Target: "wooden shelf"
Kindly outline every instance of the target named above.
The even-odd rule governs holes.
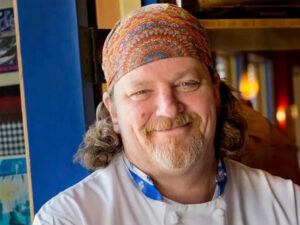
[[[279,28],[300,28],[300,19],[284,19],[280,18],[282,19],[201,19],[199,20],[202,25],[207,29],[251,29],[255,28],[258,29]]]
[[[117,21],[122,17],[128,13],[133,10],[141,7],[141,0],[96,0],[97,24],[97,28],[100,29],[112,29],[112,28]]]

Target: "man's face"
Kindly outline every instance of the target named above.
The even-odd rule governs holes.
[[[140,67],[128,73],[115,84],[114,91],[113,100],[109,100],[107,96],[104,100],[110,111],[115,126],[115,130],[121,134],[125,152],[130,161],[142,169],[144,166],[153,167],[159,167],[165,169],[186,169],[193,165],[199,158],[208,156],[213,159],[214,151],[214,141],[216,122],[216,108],[219,103],[219,98],[218,83],[213,84],[208,70],[204,64],[192,58],[186,57],[178,57],[159,60]]]

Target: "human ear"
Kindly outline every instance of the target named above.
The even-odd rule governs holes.
[[[109,112],[110,116],[112,120],[113,126],[113,128],[116,133],[120,133],[119,123],[118,122],[116,109],[110,97],[109,96],[108,92],[104,92],[103,95],[103,101],[106,107]]]

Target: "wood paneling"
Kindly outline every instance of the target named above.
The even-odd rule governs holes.
[[[13,1],[15,27],[17,48],[18,66],[19,71],[20,91],[21,102],[22,116],[23,127],[24,137],[25,151],[26,161],[27,172],[28,186],[28,190],[30,207],[30,211],[31,221],[33,221],[34,215],[33,194],[32,190],[31,167],[30,161],[29,144],[29,140],[28,136],[26,108],[25,101],[25,93],[24,88],[23,71],[22,64],[21,51],[20,42],[19,21],[17,4],[17,0]]]
[[[118,20],[129,12],[140,7],[141,7],[141,0],[96,0],[96,7],[97,13],[96,11],[97,19],[97,25],[98,29],[111,29]]]
[[[96,0],[97,20],[97,25],[98,29],[111,29],[120,17],[120,7],[119,0]]]
[[[259,29],[266,28],[300,28],[300,19],[201,19],[200,22],[206,29],[251,29],[255,28],[256,29],[261,28]]]

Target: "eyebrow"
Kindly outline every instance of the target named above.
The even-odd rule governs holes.
[[[179,80],[185,76],[185,75],[193,73],[191,74],[198,74],[196,69],[194,68],[190,68],[182,71],[177,72],[175,76],[175,77],[174,81]],[[153,81],[151,80],[143,80],[139,81],[133,80],[135,81],[130,82],[129,87],[133,87],[142,86],[153,83]]]
[[[154,82],[150,80],[144,81],[146,80],[141,80],[143,81],[134,81],[130,82],[129,87],[132,86],[141,86],[146,85]]]
[[[191,73],[194,74],[198,74],[195,68],[189,68],[189,69],[182,71],[181,71],[176,74],[176,79],[174,80],[178,80],[180,79],[186,75]]]

